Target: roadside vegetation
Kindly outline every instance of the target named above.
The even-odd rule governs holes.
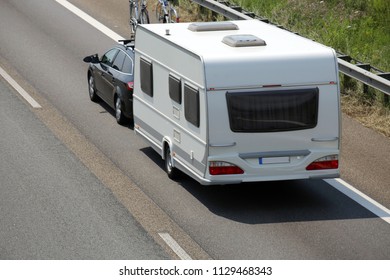
[[[386,72],[390,72],[390,7],[389,0],[260,0],[229,0],[229,3],[241,6],[246,10],[254,13],[259,16],[267,18],[272,23],[283,26],[287,29],[324,44],[332,47],[337,51],[349,55],[353,58]],[[342,108],[344,113],[358,120],[363,124],[376,130],[390,138],[390,104],[385,98],[383,93],[373,89],[365,87],[361,84],[351,79],[346,78],[341,75],[342,95]],[[180,12],[182,21],[207,21],[224,19],[219,17],[215,18],[215,14],[203,9],[189,0],[179,0]]]

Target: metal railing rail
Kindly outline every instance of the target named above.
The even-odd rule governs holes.
[[[390,73],[386,73],[374,67],[351,58],[350,56],[338,53],[338,59],[339,71],[344,74],[355,79],[384,93],[390,95]],[[202,0],[191,0],[194,2],[219,14],[220,14],[229,19],[236,20],[242,20],[257,19],[271,24],[268,19],[260,17],[237,6],[231,6],[228,1]],[[352,60],[357,62],[357,64],[350,63]],[[281,26],[275,25],[281,28],[286,29]],[[371,72],[373,70],[378,73]]]

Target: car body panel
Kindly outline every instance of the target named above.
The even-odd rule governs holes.
[[[122,102],[122,112],[126,118],[132,118],[133,114],[132,97],[132,91],[128,86],[128,82],[132,83],[134,79],[133,75],[134,69],[134,54],[133,45],[126,45],[118,44],[113,47],[103,54],[100,59],[92,58],[88,60],[83,60],[89,62],[88,77],[92,75],[95,81],[95,89],[97,96],[101,98],[104,102],[112,108],[115,109],[115,99],[120,98]]]

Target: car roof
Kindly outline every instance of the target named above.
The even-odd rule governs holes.
[[[106,51],[106,52],[113,49],[119,49],[127,53],[129,56],[134,57],[134,48],[133,46],[129,46],[121,44],[116,44]]]
[[[125,51],[129,52],[134,53],[134,40],[120,40],[117,42],[119,42],[116,46]]]

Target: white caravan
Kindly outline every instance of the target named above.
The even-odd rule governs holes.
[[[340,105],[338,67],[335,50],[279,28],[256,20],[238,21],[139,25],[135,39],[135,75],[133,101],[134,111],[134,129],[136,134],[143,136],[165,161],[165,169],[171,179],[179,169],[204,185],[277,180],[339,177],[340,128]]]

